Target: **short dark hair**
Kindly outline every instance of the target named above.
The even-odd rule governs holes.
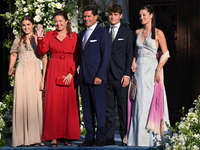
[[[114,5],[110,5],[107,10],[108,13],[117,12],[121,14],[122,14],[122,6],[117,4],[112,4]]]
[[[86,11],[92,11],[92,13],[94,16],[98,15],[98,12],[96,6],[90,5],[89,5],[85,7],[83,11],[83,13]]]

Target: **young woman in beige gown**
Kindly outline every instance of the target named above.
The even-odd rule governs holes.
[[[42,97],[44,87],[44,83],[47,61],[47,55],[42,56],[38,55],[36,50],[37,46],[37,37],[34,33],[34,19],[30,16],[25,16],[22,18],[21,25],[22,25],[21,36],[15,39],[10,52],[11,53],[10,60],[9,71],[13,68],[18,56],[18,62],[15,74],[15,81],[14,89],[13,106],[12,134],[12,147],[23,146],[27,146],[34,145],[36,146],[43,145],[42,140],[43,113],[43,95]],[[41,57],[43,64],[43,74],[42,76],[40,64]]]

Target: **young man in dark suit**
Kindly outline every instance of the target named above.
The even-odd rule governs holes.
[[[87,28],[87,29],[80,33],[80,65],[79,80],[81,91],[81,97],[83,109],[83,116],[86,129],[87,133],[85,136],[85,141],[77,146],[79,147],[92,146],[104,146],[105,131],[106,129],[105,124],[106,126],[106,107],[105,109],[106,94],[107,72],[110,64],[111,52],[111,38],[108,30],[97,25],[97,8],[93,6],[88,6],[83,10],[84,18],[84,22]],[[97,131],[95,134],[95,116],[97,121]],[[94,137],[96,133],[96,138]]]
[[[111,60],[110,67],[108,73],[108,82],[106,86],[106,137],[104,143],[106,145],[113,145],[115,144],[114,137],[114,133],[116,121],[115,105],[117,99],[117,106],[119,114],[120,128],[120,134],[122,141],[126,134],[127,122],[127,102],[128,88],[129,82],[131,75],[131,65],[133,58],[133,51],[134,35],[133,31],[128,28],[124,26],[120,23],[120,19],[122,18],[122,7],[119,5],[115,4],[110,6],[107,10],[109,14],[109,19],[110,23],[109,32],[111,34],[112,40],[112,45]],[[125,147],[126,144],[122,142],[121,145]]]

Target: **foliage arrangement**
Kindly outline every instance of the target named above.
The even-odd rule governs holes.
[[[35,25],[42,24],[45,31],[45,32],[55,30],[53,15],[56,11],[61,10],[68,12],[68,16],[69,20],[73,18],[74,14],[75,16],[77,12],[76,11],[78,8],[76,1],[70,0],[15,0],[15,9],[14,13],[8,12],[5,13],[0,15],[1,16],[7,20],[6,23],[7,26],[12,28],[13,33],[17,38],[20,34],[21,28],[21,20],[24,16],[25,15],[29,15],[33,17],[35,22]],[[7,48],[11,48],[10,47],[8,47],[12,45],[5,43],[3,44],[7,46]]]
[[[176,123],[176,127],[174,130],[171,126],[170,130],[174,133],[173,134],[172,136],[168,135],[169,141],[170,142],[166,143],[166,149],[169,150],[199,150],[200,148],[200,96],[198,96],[198,97],[194,102],[195,107],[194,108],[190,108],[188,112],[185,116],[181,118],[181,121]],[[184,112],[184,107],[183,110]]]
[[[6,92],[2,97],[2,102],[0,102],[0,146],[5,145],[6,143],[5,138],[7,137],[11,137],[12,131],[12,114],[13,98],[13,90],[12,90],[8,93]],[[13,88],[14,84],[14,79],[13,81],[10,77],[10,84]]]

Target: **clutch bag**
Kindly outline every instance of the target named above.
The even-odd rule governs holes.
[[[14,75],[16,70],[15,68],[11,68],[10,70],[9,68],[8,75],[10,76]]]
[[[132,77],[130,83],[131,85],[130,90],[132,99],[135,100],[136,93],[137,89],[136,80],[134,75],[132,72]]]
[[[71,82],[67,84],[66,85],[64,81],[63,83],[63,81],[65,77],[56,77],[56,85],[59,86],[65,86],[69,87],[71,84]]]

